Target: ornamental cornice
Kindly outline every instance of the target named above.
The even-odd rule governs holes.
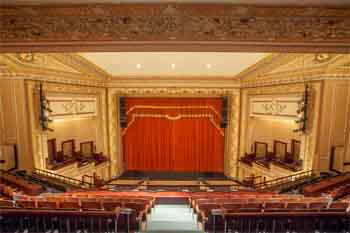
[[[269,7],[243,6],[228,4],[201,4],[161,3],[159,4],[130,4],[55,6],[16,6],[0,7],[0,13],[2,20],[0,27],[0,50],[5,51],[24,49],[54,51],[75,51],[90,50],[109,51],[115,46],[120,49],[125,48],[133,50],[146,49],[145,45],[162,50],[168,50],[177,46],[178,50],[182,44],[189,48],[193,45],[201,45],[201,49],[211,49],[203,45],[213,45],[214,50],[232,50],[232,46],[236,49],[259,50],[276,50],[283,51],[287,48],[293,51],[304,48],[314,51],[325,49],[331,51],[348,51],[350,39],[350,8],[300,7]]]
[[[167,88],[111,88],[111,92],[112,92],[117,95],[126,95],[126,96],[130,95],[132,96],[139,95],[146,96],[144,95],[169,96],[174,96],[172,95],[179,96],[214,96],[235,95],[239,94],[239,89],[223,88],[184,88],[171,87]]]

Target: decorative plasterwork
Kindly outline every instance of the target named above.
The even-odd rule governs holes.
[[[277,57],[264,59],[248,69],[245,73],[239,76],[241,81],[240,85],[242,88],[253,87],[299,83],[321,80],[332,79],[350,79],[350,75],[349,74],[350,68],[344,68],[344,63],[349,62],[350,58],[348,55],[340,55],[336,54],[324,55],[328,59],[321,60],[317,59],[318,54],[281,54]]]
[[[107,120],[106,95],[106,91],[104,88],[88,87],[81,86],[77,85],[69,85],[53,83],[44,83],[44,91],[46,95],[50,95],[55,96],[60,95],[61,97],[73,95],[83,97],[88,97],[96,99],[98,108],[97,107],[98,117],[98,139],[97,143],[101,146],[103,154],[109,155],[108,150]],[[34,158],[34,162],[35,168],[46,169],[44,162],[47,155],[47,147],[46,143],[47,137],[47,133],[43,132],[40,127],[38,123],[38,97],[36,89],[37,82],[33,81],[26,81],[27,89],[27,95],[29,112],[31,132],[32,136],[32,147]]]
[[[116,175],[120,174],[123,170],[121,129],[119,125],[119,96],[137,96],[176,97],[180,96],[182,97],[187,96],[196,97],[229,96],[229,118],[228,126],[225,131],[225,162],[224,166],[226,175],[233,177],[235,176],[236,172],[238,157],[239,124],[240,98],[239,89],[213,88],[172,88],[110,88],[108,91],[108,113],[109,123],[108,127],[109,133],[109,140],[111,159],[111,172]]]
[[[49,51],[68,50],[72,51],[93,50],[107,51],[112,49],[137,50],[150,48],[161,50],[178,49],[183,45],[188,49],[222,50],[276,50],[280,51],[288,49],[295,51],[301,48],[306,50],[317,51],[324,49],[330,51],[347,51],[350,40],[350,9],[346,8],[304,7],[269,7],[243,6],[227,4],[163,4],[129,4],[97,5],[55,6],[42,6],[4,7],[0,8],[0,15],[2,15],[2,24],[0,24],[0,51],[12,51],[18,49],[44,50]]]
[[[0,61],[6,65],[11,72],[1,72],[0,76],[12,78],[19,78],[35,80],[47,81],[63,83],[93,86],[104,86],[105,81],[109,79],[108,75],[98,70],[95,65],[87,61],[75,54],[31,53],[23,53],[19,54],[0,54]]]
[[[303,96],[277,96],[275,97],[258,97],[250,98],[250,116],[256,117],[260,117],[264,118],[265,117],[270,118],[272,117],[278,119],[298,119],[298,113],[299,103]]]
[[[49,114],[50,119],[70,119],[86,117],[94,117],[98,115],[97,98],[93,97],[85,97],[83,96],[77,97],[73,95],[69,96],[57,96],[51,95],[46,97],[49,103],[49,107],[51,111]]]

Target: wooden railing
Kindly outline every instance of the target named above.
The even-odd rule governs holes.
[[[83,179],[84,180],[81,180],[69,177],[54,173],[44,170],[39,169],[35,169],[33,172],[34,176],[35,174],[43,177],[47,177],[47,178],[56,180],[60,182],[68,185],[73,186],[80,188],[91,188],[93,187],[93,183],[88,182]]]
[[[313,170],[310,170],[298,173],[297,173],[287,176],[286,176],[271,180],[255,184],[254,187],[259,190],[269,189],[270,188],[279,186],[292,182],[298,181],[304,179],[308,177],[312,177],[314,174]]]

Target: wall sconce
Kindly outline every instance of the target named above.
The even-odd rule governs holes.
[[[49,123],[52,122],[52,121],[49,116],[52,111],[49,107],[49,102],[45,96],[43,90],[43,85],[41,82],[39,85],[39,90],[40,112],[39,121],[40,119],[40,124],[42,128],[43,131],[53,131],[53,129],[49,128]]]
[[[308,111],[307,113],[308,108],[308,104],[310,88],[308,84],[306,84],[304,94],[300,102],[299,103],[297,111],[298,115],[298,119],[296,120],[295,121],[296,124],[297,122],[298,128],[293,130],[293,132],[299,132],[306,133],[308,117]]]

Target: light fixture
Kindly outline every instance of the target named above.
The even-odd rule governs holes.
[[[136,68],[139,69],[141,69],[142,65],[141,67],[141,64],[136,64]]]
[[[174,69],[175,69],[176,65],[177,64],[172,63],[174,64],[171,64],[171,68]]]
[[[40,110],[40,116],[39,118],[41,126],[43,131],[53,131],[53,130],[49,128],[49,123],[53,120],[49,118],[50,114],[52,111],[49,106],[49,102],[44,94],[43,87],[43,83],[40,83],[38,88],[39,92]]]
[[[308,113],[307,111],[308,107],[309,91],[310,88],[308,84],[305,85],[305,90],[302,98],[298,105],[297,114],[298,112],[298,119],[294,121],[298,126],[298,128],[292,131],[295,132],[300,132],[305,133],[307,128]]]
[[[213,68],[212,67],[212,64],[206,64],[206,68],[209,69]]]

